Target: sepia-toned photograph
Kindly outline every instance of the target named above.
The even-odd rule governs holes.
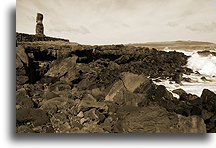
[[[173,134],[180,133],[216,133],[215,105],[216,95],[216,37],[216,7],[214,0],[16,0],[16,123],[16,133],[144,133],[169,133]]]

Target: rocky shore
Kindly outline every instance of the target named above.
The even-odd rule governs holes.
[[[162,85],[157,85],[153,82],[161,79],[166,79],[173,80],[177,83],[183,80],[181,77],[182,74],[190,75],[193,71],[185,66],[189,57],[181,53],[173,51],[167,52],[145,47],[139,47],[123,45],[115,45],[93,46],[75,44],[63,41],[44,41],[40,42],[26,42],[18,43],[16,49],[16,133],[123,133],[211,133],[215,132],[215,100],[216,94],[207,89],[204,89],[201,96],[190,94],[181,89],[173,90],[181,97],[178,99]]]

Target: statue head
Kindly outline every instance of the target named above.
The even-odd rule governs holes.
[[[36,22],[37,23],[42,23],[43,19],[43,14],[39,13],[37,13]]]

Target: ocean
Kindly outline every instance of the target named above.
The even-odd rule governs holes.
[[[184,78],[190,79],[190,81],[182,81],[182,84],[177,84],[173,81],[167,80],[161,80],[161,82],[154,82],[158,85],[163,85],[171,92],[176,89],[182,89],[188,93],[190,93],[196,95],[200,97],[202,93],[203,89],[208,89],[216,93],[216,77],[215,79],[216,73],[216,59],[215,50],[206,51],[204,50],[195,50],[191,51],[187,50],[176,50],[177,52],[181,52],[188,56],[190,56],[188,59],[187,63],[185,66],[193,70],[194,73],[189,75],[183,75],[183,79]],[[165,47],[164,51],[169,52],[169,51],[173,51],[173,49],[171,50]],[[175,97],[179,98],[178,94],[172,93]]]

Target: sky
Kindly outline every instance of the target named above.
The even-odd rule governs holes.
[[[180,40],[207,41],[216,43],[216,4],[215,0],[17,0],[16,7],[16,31],[22,33],[35,34],[36,18],[36,13],[42,13],[44,16],[43,25],[44,23],[44,33],[48,36],[59,37],[68,39],[72,42],[77,42],[81,44],[99,45],[104,44],[141,43],[150,42],[171,41]]]

